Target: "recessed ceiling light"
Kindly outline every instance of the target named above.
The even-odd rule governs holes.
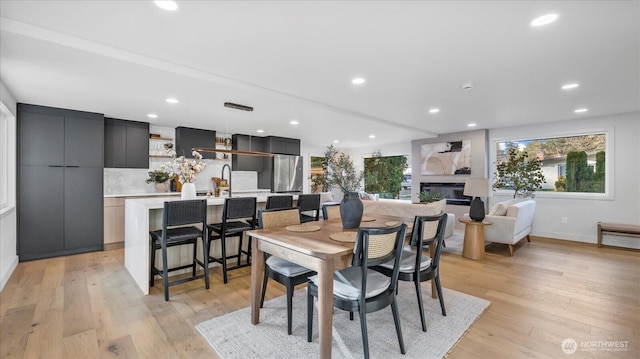
[[[566,84],[561,87],[564,90],[573,89],[579,87],[579,84],[575,83],[569,83],[571,84]]]
[[[574,113],[584,113],[588,111],[588,109],[586,108],[580,108],[575,110],[574,109]]]
[[[547,14],[536,18],[532,21],[530,25],[533,27],[537,27],[547,25],[555,21],[558,17],[558,16],[559,15],[551,13],[553,14]]]
[[[439,112],[441,110],[437,108],[431,108],[430,110],[429,108],[429,113],[430,113],[434,114]]]
[[[255,132],[260,133],[264,133],[264,130],[260,129],[259,129]]]
[[[176,104],[180,102],[177,99],[173,98],[168,98],[167,97],[166,102],[172,104]]]
[[[147,117],[152,118],[158,118],[158,115],[154,114],[155,113],[151,113],[147,115]]]
[[[333,140],[333,143],[339,143],[339,140]]]
[[[470,123],[466,126],[471,127],[475,127],[478,125],[475,123]]]
[[[153,2],[159,7],[165,10],[169,11],[173,11],[177,10],[178,6],[176,2],[175,1],[167,0],[157,0]]]
[[[374,139],[376,136],[373,134],[369,135],[370,140],[371,139]]]
[[[465,83],[461,85],[461,88],[464,90],[469,90],[473,88],[473,84],[471,83]]]
[[[363,84],[367,81],[363,78],[355,78],[353,79],[352,80],[352,84],[359,85]]]
[[[289,124],[293,125],[297,125],[300,123],[296,120],[293,120],[289,122],[291,123]]]

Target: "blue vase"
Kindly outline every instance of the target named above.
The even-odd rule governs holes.
[[[340,213],[343,226],[344,229],[350,229],[359,228],[363,214],[363,204],[360,198],[358,193],[353,192],[344,193],[344,196],[340,204]]]

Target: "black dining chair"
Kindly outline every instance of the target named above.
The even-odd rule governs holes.
[[[244,232],[255,228],[256,210],[256,197],[233,197],[231,198],[226,198],[224,203],[221,223],[211,224],[207,226],[209,233],[209,250],[211,247],[211,242],[215,240],[220,240],[221,246],[221,257],[215,257],[209,255],[209,262],[216,262],[221,264],[223,269],[223,280],[225,284],[228,282],[228,271],[250,266],[251,248],[251,238],[249,238],[247,250],[243,249],[243,238]],[[236,254],[232,255],[227,255],[226,240],[234,237],[238,237],[238,249]],[[230,259],[237,259],[237,264],[230,267],[227,262]],[[242,254],[246,255],[246,262],[241,264]]]
[[[208,245],[206,233],[207,205],[206,200],[189,200],[185,201],[170,201],[164,202],[162,221],[162,230],[150,231],[150,271],[149,286],[153,288],[155,275],[161,275],[163,280],[165,302],[169,300],[169,287],[189,281],[205,278],[205,288],[209,290],[208,259]],[[192,245],[193,259],[191,264],[181,265],[169,269],[168,265],[167,252],[168,248],[183,245]],[[169,281],[169,272],[175,271],[190,268],[192,272],[190,277]],[[197,239],[202,237],[203,253],[203,262],[197,259]],[[162,269],[158,269],[155,264],[156,258],[156,252],[159,248],[162,253]],[[204,269],[204,273],[196,275],[196,265],[200,265]],[[199,225],[199,228],[194,225]]]
[[[312,194],[300,194],[298,197],[297,206],[300,211],[300,219],[301,223],[311,222],[312,221],[318,221],[320,213],[320,193],[314,193]],[[306,214],[313,211],[313,215]]]
[[[293,195],[273,195],[267,197],[266,203],[265,205],[265,209],[282,209],[293,208]],[[256,218],[255,226],[259,226]]]
[[[340,209],[340,203],[333,203],[329,204],[323,204],[322,209],[323,218],[324,220],[333,219],[339,219],[341,218]]]
[[[309,276],[314,275],[316,272],[309,269],[276,256],[268,256],[265,261],[265,270],[263,280],[260,307],[263,307],[268,278],[270,278],[285,286],[286,290],[287,306],[287,333],[291,336],[292,330],[292,303],[295,286],[306,282]],[[264,229],[284,227],[291,225],[300,224],[299,210],[296,208],[291,209],[284,209],[258,210],[259,228]]]
[[[333,303],[335,307],[349,312],[352,320],[354,311],[359,313],[363,341],[364,357],[369,359],[369,351],[366,318],[366,313],[378,311],[390,305],[392,311],[401,353],[405,354],[404,344],[396,299],[396,289],[399,271],[398,267],[407,227],[404,223],[394,227],[370,228],[359,228],[357,234],[352,262],[352,266],[335,272],[333,282]],[[309,278],[307,290],[308,294],[307,307],[308,320],[307,325],[307,341],[312,342],[313,298],[318,296],[317,275]],[[392,261],[395,265],[391,277],[373,270],[372,267],[388,262]]]
[[[413,231],[410,241],[410,246],[403,249],[402,256],[400,260],[399,273],[398,279],[402,281],[412,281],[415,285],[422,327],[423,332],[427,331],[420,283],[425,281],[434,280],[441,308],[442,315],[446,317],[446,313],[439,275],[439,262],[443,245],[444,236],[448,215],[442,212],[438,215],[430,216],[416,216],[413,225]],[[393,275],[395,268],[393,262],[390,261],[373,268],[376,270],[388,276]],[[436,246],[435,253],[433,258],[422,254],[430,246]]]

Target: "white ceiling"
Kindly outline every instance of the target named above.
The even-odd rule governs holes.
[[[186,126],[257,135],[256,129],[265,129],[265,134],[301,138],[304,143],[325,146],[338,138],[340,147],[369,147],[434,136],[438,134],[469,130],[467,123],[477,123],[477,128],[493,128],[640,111],[640,1],[218,1],[177,1],[180,9],[171,13],[160,9],[151,1],[0,1],[0,77],[19,102],[98,112],[111,117],[143,121],[165,126]],[[529,24],[537,16],[557,12],[559,19],[546,27],[532,28]],[[222,107],[227,101],[255,107],[252,113]],[[560,90],[560,85],[575,81],[581,86],[571,91]],[[356,87],[349,81],[358,76],[366,78],[366,84]],[[175,96],[181,103],[172,106],[164,101]],[[574,108],[588,107],[588,113],[574,114]],[[461,84],[471,82],[474,89],[462,91]],[[438,115],[427,112],[432,107],[440,108]],[[157,113],[158,119],[146,118],[148,113]],[[297,127],[288,123],[295,118]]]

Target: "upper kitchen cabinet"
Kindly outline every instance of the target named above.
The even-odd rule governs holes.
[[[106,168],[149,168],[149,124],[145,122],[132,121],[106,118],[104,126],[104,137],[105,141],[104,152],[104,163]]]
[[[265,138],[263,137],[238,134],[232,136],[232,150],[264,152],[265,150]],[[266,157],[246,155],[234,155],[232,157],[232,167],[234,171],[253,171],[262,172],[264,167],[264,161]]]
[[[216,148],[216,131],[199,129],[184,127],[176,127],[175,131],[176,151],[177,156],[184,156],[187,158],[192,158],[192,149],[197,147],[206,148]],[[212,152],[200,152],[204,159],[216,159],[216,154]]]
[[[274,154],[296,155],[300,155],[300,140],[298,139],[271,136],[266,137],[268,144],[267,151]]]

